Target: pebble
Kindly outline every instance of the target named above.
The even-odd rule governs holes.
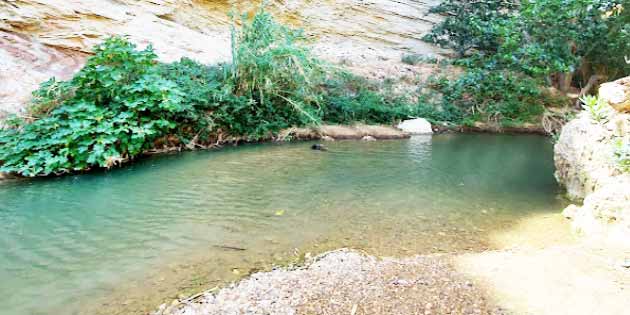
[[[311,264],[304,267],[280,268],[267,272],[257,273],[229,287],[216,291],[209,291],[193,302],[179,305],[163,315],[266,314],[351,314],[354,308],[357,314],[373,315],[382,314],[415,314],[420,309],[422,314],[497,314],[487,302],[481,291],[467,286],[469,282],[452,268],[448,256],[417,256],[403,259],[387,258],[380,259],[350,250],[338,250],[314,257]],[[413,278],[400,278],[401,275]]]

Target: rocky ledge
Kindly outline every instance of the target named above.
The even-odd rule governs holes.
[[[582,206],[571,205],[562,213],[571,220],[574,230],[581,234],[599,237],[622,244],[630,240],[630,174],[621,170],[615,154],[616,147],[621,142],[630,140],[630,77],[602,85],[599,99],[607,103],[600,112],[602,119],[595,119],[590,111],[586,110],[564,127],[555,148],[556,179],[567,189],[568,197],[578,202],[583,201]]]

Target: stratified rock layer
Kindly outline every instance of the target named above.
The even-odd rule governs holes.
[[[630,235],[630,174],[622,172],[616,160],[615,153],[616,144],[621,141],[630,139],[630,115],[616,111],[624,109],[618,106],[607,108],[606,118],[600,121],[595,121],[586,110],[564,127],[555,148],[556,179],[566,188],[569,197],[576,200],[583,200],[583,206],[570,205],[564,212],[565,216],[573,220],[572,224],[574,229],[583,234],[601,237],[615,242],[629,245]],[[615,88],[602,88],[600,92],[600,98],[610,103],[619,104],[630,101],[630,98],[619,100],[619,90]],[[630,79],[626,78],[616,82]]]
[[[185,56],[206,63],[230,60],[230,18],[228,14],[232,8],[251,14],[261,1],[145,0],[0,0],[0,111],[14,112],[23,107],[38,84],[52,76],[66,79],[79,69],[94,45],[113,35],[125,36],[142,47],[152,43],[162,61],[173,61]],[[285,1],[269,1],[268,8],[281,22],[304,29],[312,40],[316,52],[325,58],[344,63],[361,74],[376,76],[399,76],[412,73],[409,67],[398,62],[403,53],[438,53],[437,49],[419,40],[438,19],[427,14],[429,8],[440,0],[416,1],[408,0],[392,1],[380,0],[368,1],[354,0],[326,1],[289,0]]]

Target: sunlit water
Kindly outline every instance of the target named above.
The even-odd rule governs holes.
[[[233,280],[251,271],[285,263],[302,255],[346,246],[364,250],[377,255],[408,255],[423,253],[484,250],[492,246],[487,241],[488,233],[508,227],[529,214],[557,211],[563,207],[553,175],[552,148],[548,139],[534,136],[460,135],[441,135],[397,141],[327,143],[329,152],[311,151],[309,143],[250,145],[213,151],[188,153],[150,158],[114,171],[53,179],[0,183],[0,315],[43,314],[141,314],[181,292],[189,293]]]

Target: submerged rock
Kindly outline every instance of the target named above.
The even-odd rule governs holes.
[[[323,151],[328,151],[328,150],[324,145],[320,144],[313,144],[311,147],[312,150]]]
[[[410,120],[406,120],[401,123],[396,127],[407,133],[416,135],[421,134],[433,134],[432,126],[430,122],[423,118],[418,118]]]
[[[569,198],[583,201],[582,207],[571,205],[562,214],[573,220],[572,225],[573,229],[581,234],[600,237],[610,241],[625,243],[630,239],[630,174],[620,169],[615,154],[616,146],[619,141],[630,139],[630,114],[619,112],[623,107],[609,107],[603,111],[606,117],[598,122],[587,111],[583,112],[575,119],[566,124],[554,149],[555,154],[554,158],[557,171],[555,175],[559,183],[565,187]],[[603,85],[599,97],[611,104],[630,104],[630,94],[620,94],[612,90],[617,89],[610,87],[623,82],[630,82],[630,77]]]

